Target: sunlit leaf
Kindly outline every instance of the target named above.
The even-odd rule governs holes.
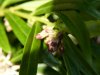
[[[28,35],[29,31],[31,28],[19,17],[9,12],[6,12],[6,17],[12,28],[14,33],[21,43],[24,45],[26,41],[26,39]]]
[[[11,52],[11,48],[7,37],[6,32],[2,23],[0,23],[0,46],[3,50],[3,51],[7,53]]]
[[[51,0],[45,1],[47,0],[35,0],[37,1],[32,1],[26,2],[12,8],[17,10],[21,9],[29,11],[34,11],[35,12],[38,7],[48,2],[49,1]]]
[[[4,8],[9,5],[15,3],[23,1],[26,1],[24,0],[4,0],[4,1],[1,6],[3,8]]]

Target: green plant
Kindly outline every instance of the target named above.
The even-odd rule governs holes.
[[[37,68],[39,72],[38,64],[44,63],[45,64],[49,66],[50,72],[54,72],[52,74],[56,75],[99,75],[100,73],[100,59],[99,61],[100,54],[99,56],[100,50],[100,44],[99,44],[93,39],[96,38],[100,35],[100,14],[99,9],[100,5],[100,1],[96,0],[29,0],[31,1],[23,0],[0,0],[0,47],[2,48],[4,53],[7,54],[11,53],[11,57],[10,61],[15,64],[17,64],[17,63],[21,65],[19,73],[19,75],[36,75],[37,73]],[[10,31],[5,30],[8,28],[10,27],[13,29]],[[8,24],[8,27],[3,26]],[[48,71],[47,75],[51,74],[49,72]]]

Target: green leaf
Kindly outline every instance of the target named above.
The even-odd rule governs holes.
[[[99,65],[100,61],[100,45],[98,44],[96,44],[98,43],[93,41],[92,43],[93,53],[94,60],[94,64],[96,68],[100,75],[100,63]]]
[[[27,39],[27,41],[24,47],[24,52],[21,65],[20,70],[20,71],[19,75],[36,75],[38,62],[39,58],[40,58],[39,55],[41,44],[40,40],[38,40],[35,38],[36,34],[40,32],[41,28],[41,23],[36,22],[35,26],[34,24]]]
[[[24,45],[26,41],[26,39],[29,33],[29,30],[32,28],[28,28],[30,27],[19,17],[9,12],[6,12],[6,17],[12,28],[14,33],[20,42]]]
[[[98,75],[98,73],[96,72],[94,67],[92,66],[90,66],[92,65],[88,63],[84,58],[84,57],[77,47],[75,46],[68,36],[64,36],[63,42],[64,40],[63,44],[64,42],[64,53],[67,53],[64,55],[65,59],[67,55],[71,61],[72,60],[76,66],[77,67],[76,70],[78,68],[80,72],[81,72],[86,75]],[[67,60],[65,63],[65,65],[67,61],[68,62]],[[74,70],[75,70],[75,69],[74,68]],[[72,70],[72,72],[73,72],[73,71]],[[79,75],[80,75],[80,74],[79,73]]]
[[[1,6],[3,8],[4,8],[9,5],[15,3],[20,2],[25,0],[4,0],[4,1]]]
[[[56,60],[52,54],[46,51],[45,50],[43,57],[44,61],[43,59],[44,63],[45,63],[49,65],[50,66],[55,66],[55,67],[61,64]]]
[[[47,65],[53,67],[51,66],[56,66],[60,65],[60,64],[51,53],[48,52],[48,49],[45,43],[43,43],[43,47],[41,48],[42,50],[42,52],[40,56],[42,56],[42,58],[43,62],[47,64]]]
[[[38,7],[35,12],[32,12],[33,15],[38,15],[48,13],[52,11],[53,3],[54,2],[50,1]]]
[[[77,62],[78,63],[75,58],[75,53],[74,55],[71,51],[72,48],[69,46],[72,46],[66,43],[68,43],[66,39],[63,39],[64,45],[64,49],[63,58],[65,66],[67,70],[68,75],[80,75],[79,63],[77,66]],[[67,74],[66,73],[66,75],[67,75]]]
[[[92,7],[91,7],[87,9],[86,12],[97,19],[100,19],[100,12],[94,8]]]
[[[44,0],[39,0],[37,1],[31,1],[23,3],[14,7],[13,8],[13,9],[18,10],[23,9],[24,10],[31,11],[35,12],[38,7],[48,2],[49,1],[51,0],[46,0],[48,1]]]
[[[90,37],[96,37],[100,35],[100,20],[95,20],[97,21],[91,20],[89,21],[84,22],[86,23],[86,26],[90,34]]]
[[[70,75],[80,75],[80,73],[79,69],[73,61],[71,61],[71,59],[67,57],[67,55],[66,55],[64,56],[63,57],[63,58],[66,68],[68,72],[66,72]],[[66,73],[66,75],[67,75],[67,74]]]
[[[2,23],[0,23],[0,46],[3,50],[3,51],[7,53],[11,52],[11,48],[6,34],[5,30]]]
[[[18,62],[22,60],[23,53],[22,49],[23,50],[22,48],[20,51],[19,49],[16,53],[12,53],[14,54],[10,60],[13,64],[14,63]]]
[[[0,7],[1,5],[2,4],[4,0],[0,0]]]
[[[39,57],[41,57],[39,61],[42,62],[43,60],[43,64],[44,63],[53,69],[58,72],[62,75],[64,75],[66,72],[65,68],[61,65],[60,61],[59,61],[54,57],[52,53],[48,52],[47,47],[45,43],[44,42],[42,48],[41,46],[41,51]],[[42,40],[42,42],[43,42],[43,41]]]
[[[89,2],[85,0],[84,1],[84,2],[79,5],[79,9],[80,11],[88,13],[88,15],[90,15],[96,18],[96,19],[100,19],[100,12],[92,5],[90,4],[92,4],[89,0]]]
[[[68,29],[71,33],[71,34],[75,36],[76,40],[77,39],[80,46],[84,55],[85,55],[85,57],[87,60],[88,61],[91,63],[92,59],[91,61],[91,48],[90,41],[89,37],[90,37],[88,32],[83,21],[82,21],[80,16],[77,12],[73,11],[65,11],[67,12],[59,13],[58,14],[59,18],[64,22]]]
[[[76,3],[68,3],[71,1],[61,0],[63,1],[55,0],[51,0],[49,1],[46,3],[45,3],[37,8],[36,11],[32,12],[33,15],[38,15],[52,12],[53,11],[63,11],[69,9],[77,9],[76,5],[74,4]],[[75,2],[77,1],[72,1]]]

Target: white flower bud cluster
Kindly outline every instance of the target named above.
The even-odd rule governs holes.
[[[18,75],[18,71],[17,70],[21,67],[18,65],[13,65],[10,60],[11,54],[9,54],[6,56],[3,54],[2,49],[1,47],[0,50],[0,75]]]
[[[44,38],[53,36],[55,32],[54,33],[53,27],[48,26],[44,25],[43,28],[43,30],[39,33],[37,34],[36,38],[39,39],[44,39]]]
[[[54,51],[58,50],[60,41],[61,41],[57,35],[58,35],[58,31],[53,29],[55,28],[51,26],[52,27],[48,26],[44,25],[46,26],[43,26],[43,30],[35,36],[37,37],[35,38],[40,39],[46,39],[44,41],[48,47],[48,50],[51,52],[56,52]]]

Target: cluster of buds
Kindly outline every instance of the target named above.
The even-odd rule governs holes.
[[[40,39],[44,39],[44,41],[46,44],[48,48],[49,52],[54,52],[60,50],[62,51],[63,49],[62,44],[62,40],[61,42],[62,38],[62,33],[57,30],[54,30],[54,27],[50,26],[43,26],[43,30],[35,36],[37,37],[35,38],[42,40]]]
[[[20,66],[19,65],[15,65],[10,61],[11,55],[11,53],[9,53],[6,57],[4,54],[2,50],[2,48],[0,48],[0,75],[18,75],[18,71],[16,70],[19,70]]]

